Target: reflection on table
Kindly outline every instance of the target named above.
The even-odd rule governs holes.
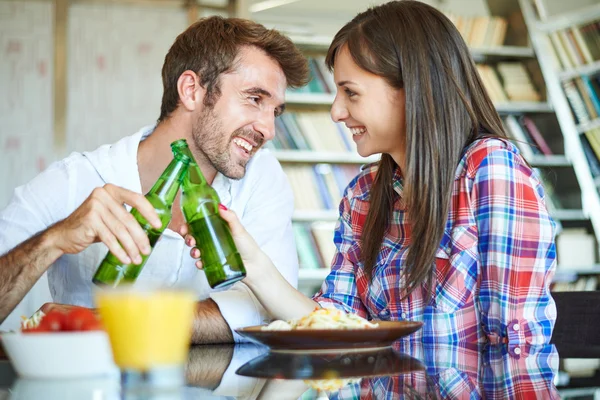
[[[190,351],[186,371],[187,386],[169,390],[152,390],[133,387],[122,388],[118,376],[74,381],[38,381],[18,379],[10,384],[11,397],[0,395],[0,399],[8,398],[21,400],[38,399],[84,400],[107,399],[147,400],[212,399],[349,399],[363,398],[370,399],[455,399],[560,398],[554,383],[558,368],[558,356],[554,346],[519,347],[519,352],[505,346],[429,345],[420,342],[400,341],[393,348],[361,352],[299,353],[269,353],[267,348],[250,344],[214,346],[194,346]],[[4,362],[0,375],[6,376],[8,363]]]

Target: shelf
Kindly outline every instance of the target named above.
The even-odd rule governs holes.
[[[327,93],[286,93],[286,105],[301,105],[308,106],[306,105],[331,106],[334,100],[335,95]]]
[[[578,209],[561,209],[550,213],[553,218],[560,221],[584,221],[589,219],[582,210]]]
[[[531,164],[532,167],[571,167],[572,163],[563,155],[552,155],[548,156],[544,155],[535,155],[537,156],[530,157],[526,160]]]
[[[311,210],[307,211],[303,210],[298,210],[293,212],[292,220],[295,222],[303,222],[326,221],[332,221],[334,222],[338,220],[339,214],[337,210]]]
[[[309,211],[295,211],[291,219],[296,222],[330,221],[337,221],[339,216],[338,211],[336,210],[313,210]],[[560,209],[550,213],[553,218],[560,221],[584,221],[589,219],[581,209]]]
[[[493,47],[470,48],[473,58],[499,57],[506,58],[531,58],[535,57],[534,51],[531,47],[517,46],[497,46]],[[291,36],[292,41],[302,50],[305,52],[311,52],[325,54],[329,48],[329,47],[333,38],[325,36],[303,37],[296,36],[298,37]]]
[[[577,125],[577,130],[579,133],[583,133],[590,130],[598,128],[600,128],[600,118],[597,118],[593,120],[592,121],[580,124]]]
[[[313,106],[329,106],[334,102],[335,95],[327,93],[286,93],[286,104],[290,105]],[[500,113],[522,113],[553,112],[552,106],[546,102],[507,102],[505,103],[499,103],[495,104],[496,110]]]
[[[496,46],[498,47],[478,48],[470,48],[472,56],[475,60],[482,58],[492,57],[511,58],[535,58],[535,53],[532,47],[512,46]]]
[[[579,276],[590,275],[600,275],[600,265],[596,264],[597,265],[590,266],[590,268],[577,268],[565,267],[564,269],[559,266],[557,267],[554,278],[553,277],[553,282],[573,282],[577,280]]]
[[[328,274],[329,274],[330,270],[326,268],[318,269],[305,269],[299,268],[299,281],[306,282],[320,282],[324,281]]]
[[[550,17],[543,21],[536,21],[535,25],[538,30],[545,32],[551,32],[567,28],[576,25],[582,25],[600,19],[600,3],[559,15]]]
[[[595,61],[594,63],[581,66],[564,70],[558,73],[559,79],[563,81],[575,78],[584,75],[590,75],[600,71],[600,61]]]
[[[558,282],[575,282],[579,276],[600,274],[600,265],[596,265],[591,269],[561,269],[557,266],[556,272],[553,279],[553,283]],[[330,271],[327,268],[310,270],[299,268],[299,280],[303,282],[321,282],[325,280]]]
[[[549,103],[545,102],[508,102],[506,103],[496,103],[495,106],[498,113],[508,114],[513,113],[546,113],[553,112],[553,108]]]
[[[379,161],[380,155],[371,156],[366,158],[355,153],[347,152],[320,152],[312,151],[290,150],[272,150],[272,154],[281,162],[288,163],[321,163],[344,164],[365,164]]]

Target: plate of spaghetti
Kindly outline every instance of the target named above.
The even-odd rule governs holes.
[[[420,329],[424,323],[415,321],[369,321],[355,314],[348,314],[337,309],[319,308],[308,315],[298,319],[286,321],[278,320],[274,321],[268,325],[253,326],[235,330],[239,334],[269,347],[274,351],[315,351],[348,350],[353,349],[357,350],[389,347],[396,340],[413,333]]]

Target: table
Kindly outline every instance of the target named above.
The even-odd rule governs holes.
[[[129,400],[234,399],[389,399],[442,398],[499,399],[520,398],[527,399],[590,398],[594,397],[578,397],[585,390],[593,395],[600,383],[598,373],[590,378],[570,378],[571,383],[575,382],[592,388],[561,388],[566,382],[564,373],[558,373],[559,359],[557,348],[552,345],[519,347],[446,344],[427,344],[405,340],[396,342],[392,348],[356,352],[302,353],[269,352],[268,348],[252,344],[194,346],[190,349],[186,371],[186,386],[168,389],[150,388],[122,388],[119,376],[112,376],[73,380],[29,380],[16,377],[8,360],[0,360],[0,399],[34,400],[86,400],[125,399]],[[587,361],[599,363],[600,358]],[[247,374],[254,376],[241,376],[237,372]],[[591,365],[592,370],[598,366]]]

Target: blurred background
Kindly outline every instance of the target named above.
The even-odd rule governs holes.
[[[158,116],[162,90],[160,72],[164,56],[177,35],[196,18],[213,14],[245,16],[281,30],[297,38],[313,38],[327,43],[342,25],[369,5],[384,1],[340,0],[208,0],[204,1],[168,0],[0,0],[0,208],[6,205],[15,187],[26,182],[54,161],[74,151],[92,150],[102,144],[111,143],[155,121]],[[491,15],[490,6],[486,0],[426,0],[430,4],[464,16]],[[511,9],[519,8],[516,0],[502,0],[495,3],[507,3]]]

